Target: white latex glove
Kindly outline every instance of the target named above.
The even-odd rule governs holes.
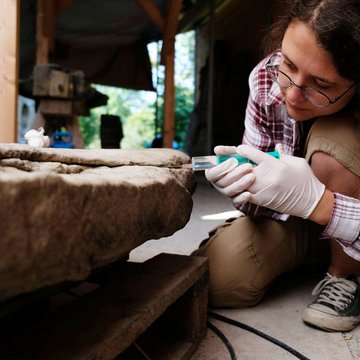
[[[249,184],[249,181],[254,180],[254,176],[251,174],[253,166],[248,163],[239,166],[237,160],[232,157],[224,162],[212,168],[205,171],[205,175],[208,181],[222,194],[230,198],[239,195],[240,192],[244,191]],[[217,146],[213,149],[216,155],[228,155],[236,153],[237,147],[233,146]]]
[[[280,154],[280,160],[247,145],[240,145],[236,152],[258,164],[251,170],[255,180],[250,184],[237,196],[232,199],[234,204],[237,206],[246,202],[249,202],[269,208],[276,211],[304,218],[308,218],[316,207],[325,192],[325,185],[318,180],[313,173],[309,165],[305,159],[285,154],[281,145],[279,143],[276,147]]]
[[[325,187],[315,176],[305,159],[284,154],[281,144],[276,147],[280,154],[280,160],[247,145],[241,145],[236,148],[236,152],[259,165],[253,167],[251,164],[245,164],[238,166],[236,159],[230,159],[223,163],[213,168],[206,171],[206,177],[221,193],[231,198],[233,205],[237,208],[244,203],[249,202],[266,207],[279,212],[305,218],[308,218],[317,205],[325,191]],[[218,147],[214,151],[219,155],[234,153],[235,147]]]

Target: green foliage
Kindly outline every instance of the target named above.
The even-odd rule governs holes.
[[[176,140],[180,142],[180,149],[183,149],[183,145],[185,141],[187,133],[190,117],[194,104],[194,100],[193,91],[187,87],[181,86],[177,86],[175,90],[175,99],[176,103],[175,108],[175,136]],[[159,118],[163,120],[164,106],[163,99],[161,98],[159,101]],[[161,133],[161,126],[160,126],[157,133]],[[160,124],[162,125],[162,120]]]
[[[84,144],[86,148],[100,148],[100,133],[99,135],[100,127],[100,121],[98,115],[93,111],[91,111],[89,116],[79,116],[78,119],[81,133],[83,138]]]
[[[154,108],[146,102],[146,92],[123,89],[98,85],[93,85],[99,91],[109,97],[107,105],[91,109],[89,117],[79,117],[80,128],[82,132],[85,145],[86,148],[100,148],[100,118],[102,114],[119,115],[123,125],[124,137],[121,144],[122,148],[136,148],[145,146],[145,137],[150,140],[154,135]],[[141,121],[143,118],[143,124]]]
[[[157,49],[153,46],[150,55],[153,66],[153,74],[158,74],[158,79],[153,82],[158,84],[158,112],[157,119],[155,119],[156,113],[155,105],[156,99],[155,93],[142,91],[137,91],[118,88],[95,85],[96,89],[109,97],[107,105],[92,109],[89,116],[79,118],[80,127],[86,148],[100,148],[100,116],[103,114],[119,115],[123,125],[124,137],[121,143],[121,148],[139,148],[148,146],[154,138],[156,134],[161,134],[163,114],[163,96],[164,72],[162,68],[156,70],[157,56]],[[193,109],[194,101],[194,34],[191,32],[184,34],[178,35],[176,42],[175,77],[175,96],[176,100],[175,113],[175,138],[180,141],[180,149],[185,140],[191,113]]]
[[[146,146],[154,137],[154,108],[147,106],[145,103],[142,108],[138,111],[131,114],[126,120],[124,128],[124,138],[121,144],[122,148],[142,148]]]
[[[190,120],[190,116],[193,109],[194,103],[194,98],[193,91],[188,88],[177,86],[175,94],[176,99],[175,116],[175,127],[176,137],[178,137],[182,145],[185,141]]]

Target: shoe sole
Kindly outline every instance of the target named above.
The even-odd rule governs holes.
[[[302,318],[303,321],[308,324],[322,329],[328,331],[350,331],[357,327],[360,322],[360,316],[341,317],[329,314],[316,310],[307,308],[304,311]]]

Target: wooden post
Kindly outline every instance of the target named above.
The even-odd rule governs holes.
[[[46,64],[48,61],[49,45],[49,39],[46,35],[46,31],[45,29],[49,28],[50,21],[45,22],[45,8],[43,0],[37,0],[37,6],[36,29],[36,45],[37,43],[36,52],[36,64]]]
[[[37,63],[40,64],[47,63],[48,59],[48,52],[54,49],[55,36],[54,32],[55,24],[55,20],[56,16],[72,3],[72,0],[37,0]]]
[[[19,18],[20,0],[1,0],[0,3],[0,142],[16,142],[17,138],[18,79],[19,47]]]
[[[161,58],[161,64],[165,66],[165,83],[164,106],[163,140],[163,147],[168,148],[172,148],[172,146],[175,134],[175,83],[174,79],[175,69],[175,37],[177,30],[182,2],[182,0],[172,0],[169,4],[168,14],[166,19],[164,37]]]
[[[175,47],[173,43],[168,46],[167,52],[164,56],[165,74],[164,106],[163,134],[163,148],[172,148],[173,141],[175,136],[175,83],[174,79],[175,71]]]

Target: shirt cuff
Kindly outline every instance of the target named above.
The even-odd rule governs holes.
[[[357,200],[338,193],[334,193],[334,206],[332,215],[330,220],[328,224],[322,233],[322,237],[333,238],[337,239],[344,244],[348,245],[354,242],[359,237],[360,227],[360,202]]]

